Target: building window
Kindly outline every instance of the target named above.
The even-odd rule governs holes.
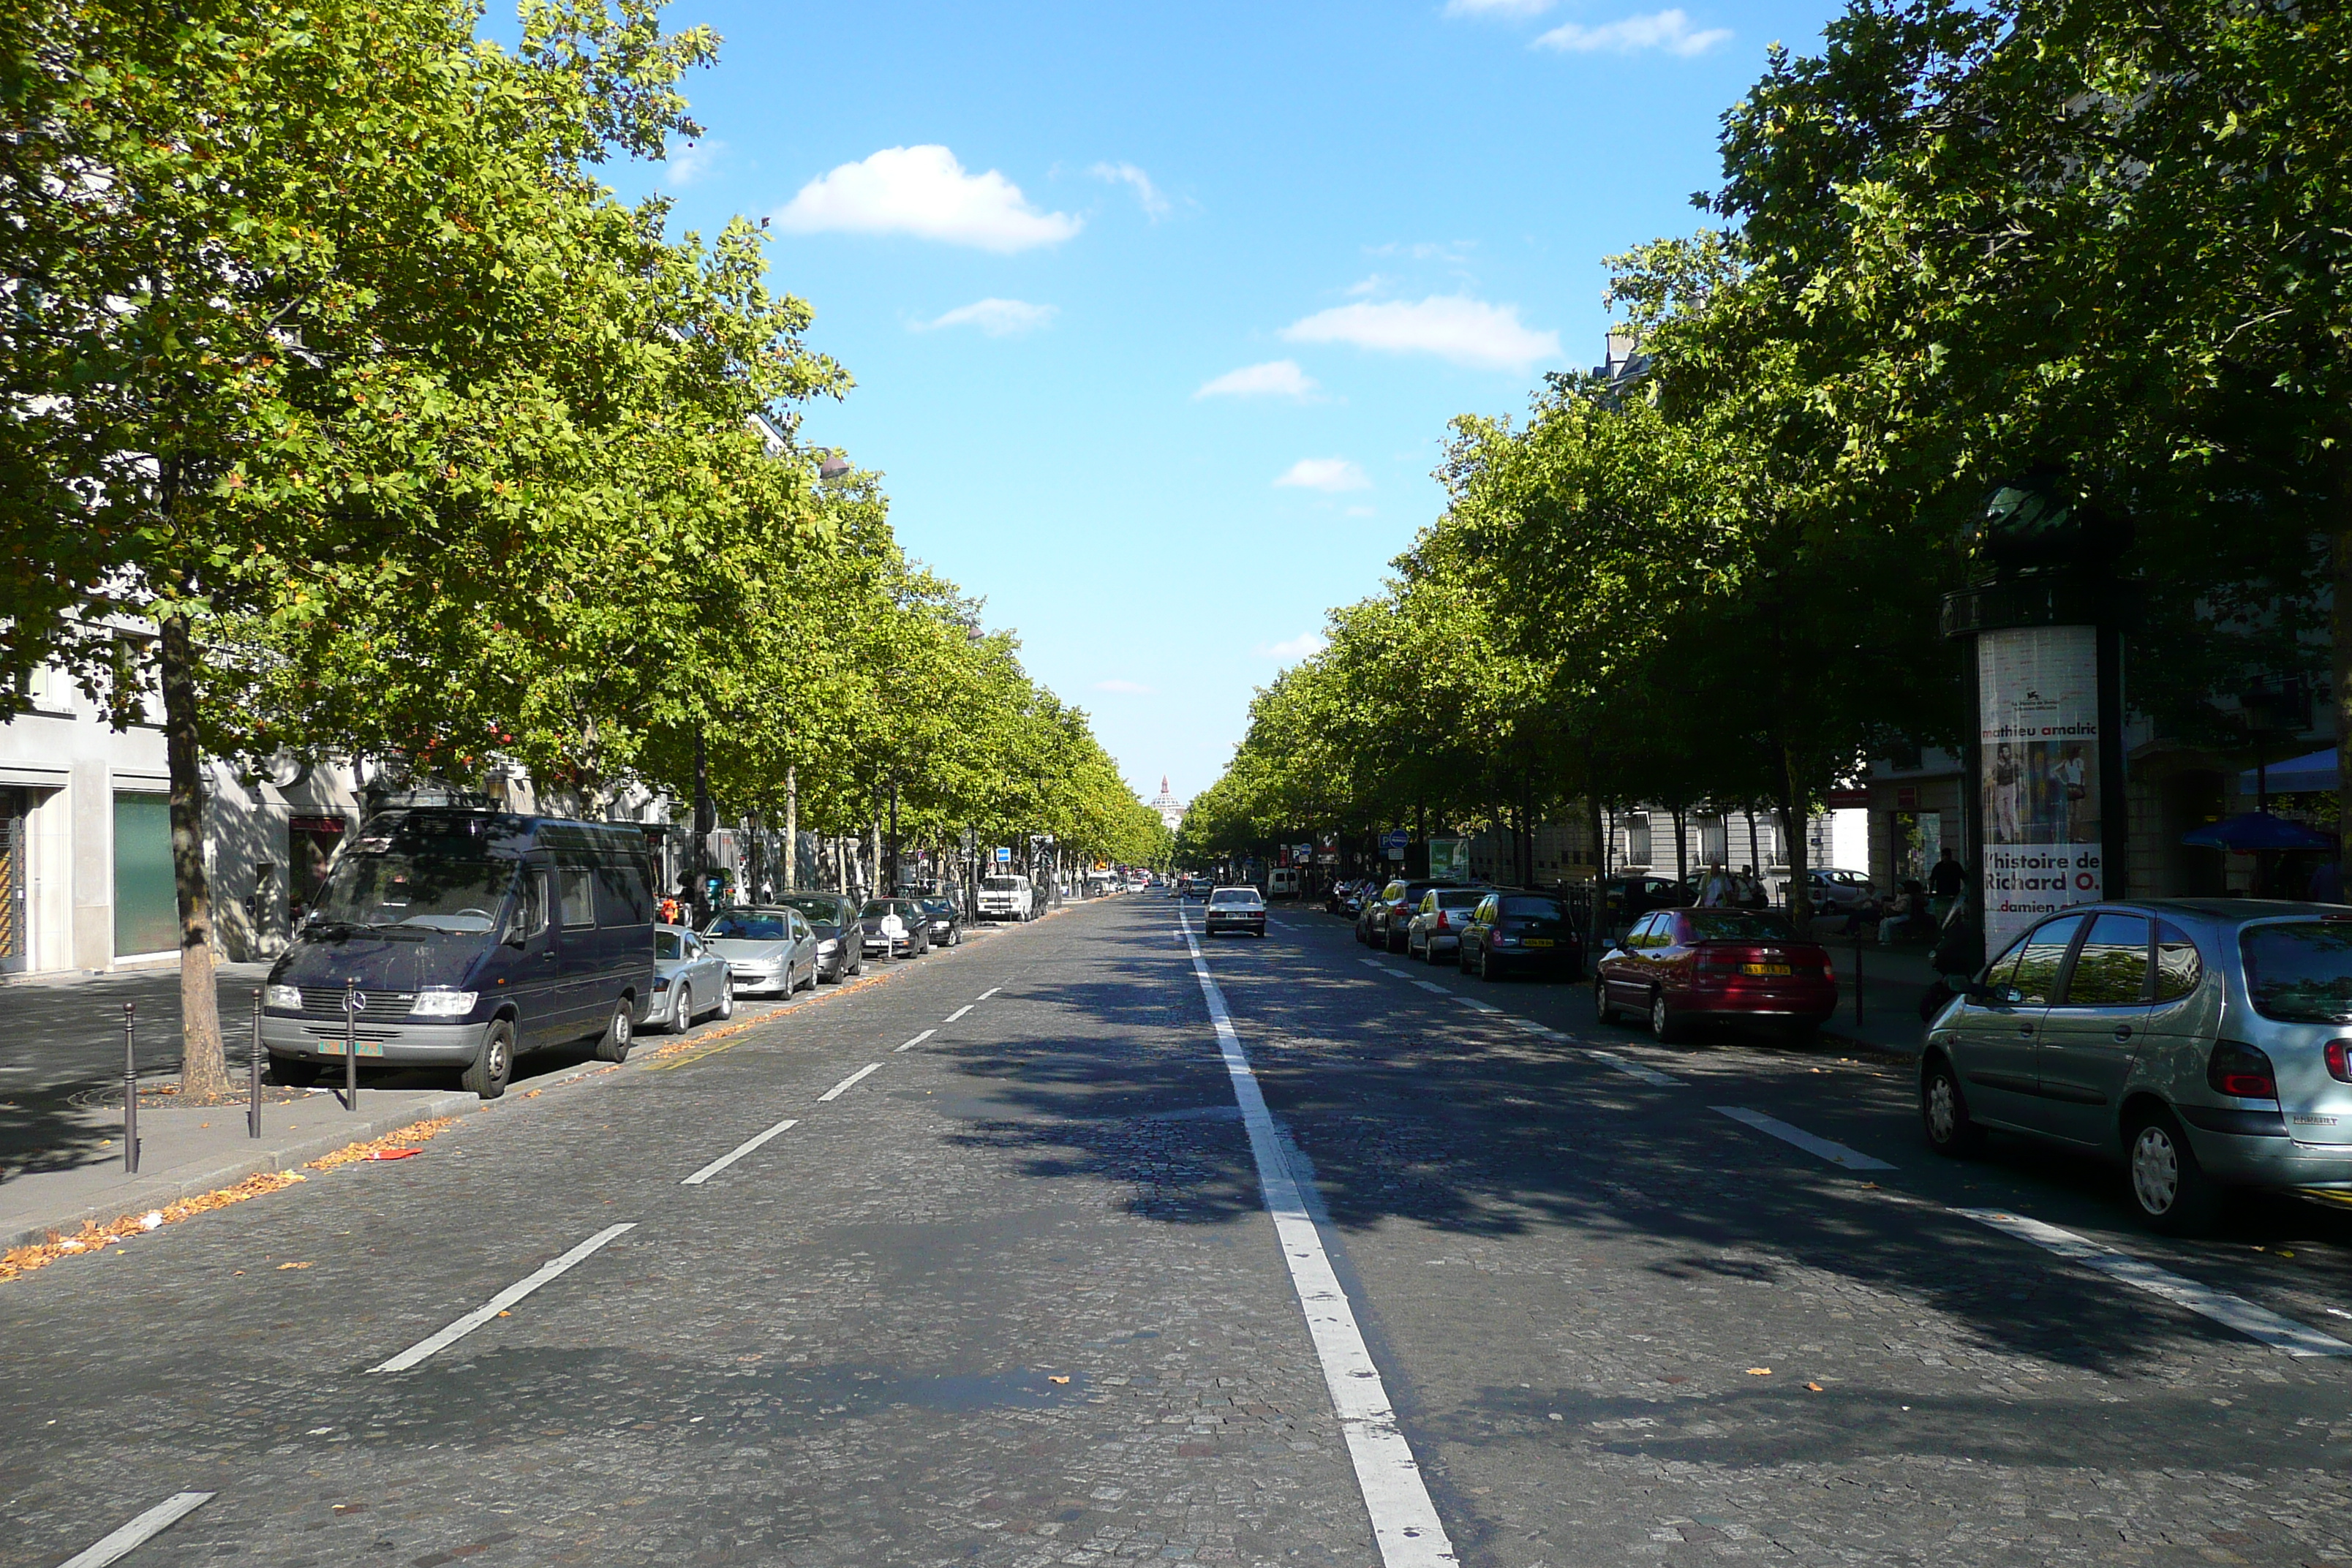
[[[167,795],[159,794],[122,792],[114,795],[113,873],[114,913],[114,952],[117,957],[169,952],[177,946],[177,914]]]
[[[1652,863],[1652,841],[1651,818],[1649,813],[1630,813],[1626,819],[1626,857],[1628,864],[1645,868]]]
[[[1699,861],[1702,866],[1726,865],[1728,861],[1728,848],[1725,819],[1719,816],[1704,816],[1697,818]]]

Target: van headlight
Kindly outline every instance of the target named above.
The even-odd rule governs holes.
[[[471,1012],[476,1003],[478,993],[441,989],[430,989],[419,993],[412,1008],[412,1016],[451,1017],[464,1016]]]
[[[267,986],[265,993],[265,1005],[269,1008],[299,1011],[302,1005],[299,988],[296,985],[274,984]]]

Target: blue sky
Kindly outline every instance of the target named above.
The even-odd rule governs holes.
[[[680,226],[713,231],[733,212],[773,217],[771,281],[814,306],[814,345],[841,359],[859,383],[846,402],[810,410],[805,435],[884,473],[905,547],[987,601],[990,622],[1019,630],[1031,673],[1093,714],[1097,734],[1147,796],[1165,773],[1186,797],[1214,780],[1244,727],[1250,696],[1320,627],[1326,608],[1366,595],[1441,502],[1431,474],[1455,414],[1518,414],[1544,372],[1601,359],[1606,255],[1700,225],[1688,195],[1715,183],[1717,118],[1759,75],[1769,42],[1809,49],[1835,4],[1537,0],[1162,7],[866,4],[787,7],[681,0],[668,22],[712,24],[726,39],[720,65],[686,84],[709,139],[660,166],[610,171],[622,195],[673,194]]]

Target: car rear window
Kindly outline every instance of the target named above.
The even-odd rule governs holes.
[[[1569,912],[1559,900],[1540,897],[1514,896],[1502,900],[1501,911],[1506,916],[1557,920],[1566,920]]]
[[[783,940],[786,931],[786,921],[781,914],[764,913],[735,913],[723,915],[710,924],[704,935],[717,939],[771,941]]]
[[[1257,905],[1261,900],[1255,891],[1245,889],[1226,889],[1215,892],[1211,899],[1212,904],[1223,907],[1241,906],[1245,907]]]
[[[1794,930],[1781,916],[1748,910],[1710,909],[1687,910],[1685,917],[1689,923],[1694,940],[1750,940],[1796,942]]]
[[[1474,907],[1483,900],[1486,894],[1484,890],[1474,889],[1441,889],[1437,895],[1438,908],[1450,910]]]
[[[2257,1011],[2266,1017],[2282,1022],[2332,1023],[2352,1021],[2352,921],[2314,921],[2259,925],[2246,929],[2240,937],[2249,994]]]

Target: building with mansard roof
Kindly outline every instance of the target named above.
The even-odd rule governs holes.
[[[1159,794],[1147,804],[1157,813],[1171,834],[1179,828],[1186,812],[1187,805],[1172,795],[1167,776],[1163,775]]]

